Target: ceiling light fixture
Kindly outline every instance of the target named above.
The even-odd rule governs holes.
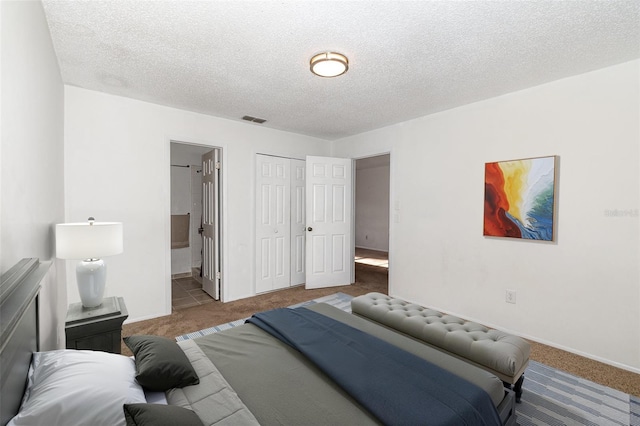
[[[310,68],[311,72],[321,77],[335,77],[344,74],[348,69],[348,61],[347,57],[341,54],[333,52],[325,52],[313,56],[310,61]]]

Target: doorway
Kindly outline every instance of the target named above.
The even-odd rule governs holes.
[[[390,179],[390,154],[384,154],[355,160],[355,254],[354,258],[355,264],[356,283],[371,281],[385,282],[388,290],[389,245]]]
[[[206,285],[207,281],[206,270],[214,262],[219,271],[220,250],[216,252],[215,262],[210,261],[214,256],[208,256],[203,243],[203,229],[206,228],[204,213],[208,213],[204,207],[207,202],[203,184],[207,179],[203,167],[203,158],[207,153],[216,152],[221,159],[219,148],[172,141],[170,144],[171,208],[171,305],[173,310],[211,302],[219,295]],[[221,199],[219,192],[216,196],[218,202],[215,206],[215,224],[220,224]],[[207,247],[221,247],[219,228],[214,237],[215,242],[208,241]],[[219,279],[215,288],[219,289]]]

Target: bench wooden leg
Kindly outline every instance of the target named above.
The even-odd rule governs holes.
[[[514,390],[516,397],[516,402],[519,403],[521,402],[522,393],[523,393],[522,389],[524,378],[524,372],[517,381],[514,386]]]
[[[513,390],[515,394],[516,399],[516,403],[520,403],[521,401],[522,393],[523,395],[522,387],[524,379],[524,374],[522,374],[518,380],[516,382],[513,387]],[[512,389],[512,385],[510,383],[503,381],[504,387],[508,389]]]

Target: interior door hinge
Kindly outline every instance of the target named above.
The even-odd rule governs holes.
[[[215,165],[215,169],[220,170],[221,168],[221,162],[216,162]]]
[[[216,273],[216,279],[221,279],[221,272],[219,271],[217,272]]]

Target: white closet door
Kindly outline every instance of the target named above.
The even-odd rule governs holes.
[[[256,180],[256,293],[284,288],[290,286],[291,266],[290,189],[291,185],[290,168],[290,159],[261,155],[257,155]]]
[[[306,231],[305,226],[305,166],[306,162],[302,160],[291,159],[291,261],[291,286],[305,283],[305,235]]]

